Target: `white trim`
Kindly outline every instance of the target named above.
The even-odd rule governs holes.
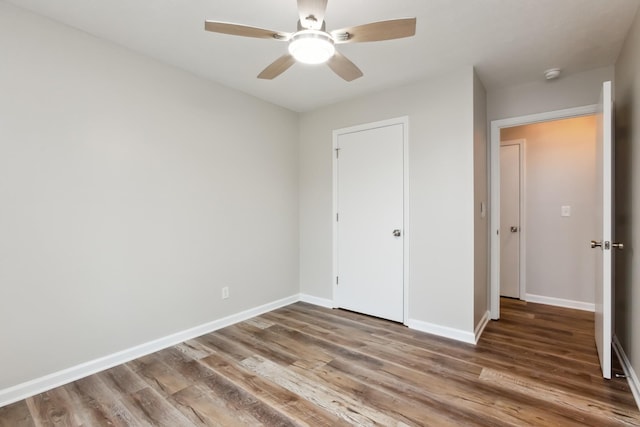
[[[596,114],[598,110],[598,105],[585,106],[529,115],[492,121],[490,129],[490,216],[490,254],[491,258],[490,269],[490,304],[491,318],[496,320],[500,318],[500,287],[499,283],[500,263],[499,257],[500,253],[500,241],[498,233],[500,226],[500,196],[499,192],[500,174],[500,129],[505,128],[567,118]]]
[[[311,295],[305,294],[300,294],[300,301],[318,306],[331,309],[335,308],[332,300],[324,298],[316,297]]]
[[[304,294],[299,294],[275,301],[192,328],[108,355],[4,389],[0,389],[0,408],[13,403],[66,384],[113,367],[209,333],[294,303],[300,301],[327,308],[333,308],[333,302],[327,299]],[[469,332],[416,320],[409,320],[405,323],[412,329],[472,344],[476,344],[489,319],[488,311],[476,328],[475,335]]]
[[[453,328],[438,325],[418,320],[409,319],[405,324],[410,328],[423,332],[471,344],[476,344],[476,337],[474,333]]]
[[[480,338],[490,319],[490,312],[486,311],[482,318],[476,327],[475,332],[475,339],[474,344],[477,344]]]
[[[180,343],[234,324],[294,303],[301,299],[300,295],[295,295],[269,303],[250,309],[170,335],[102,357],[7,388],[0,390],[0,407],[7,405],[99,372],[175,345]]]
[[[404,173],[403,180],[403,188],[404,192],[403,197],[404,204],[403,209],[404,218],[403,219],[404,224],[403,249],[403,257],[404,269],[403,273],[404,279],[404,311],[404,324],[409,320],[409,315],[410,267],[410,216],[410,181],[409,168],[410,164],[409,149],[409,118],[406,116],[401,118],[404,125],[403,132],[404,141],[403,142],[403,169]]]
[[[593,312],[595,311],[595,304],[591,303],[557,298],[538,295],[532,294],[526,294],[524,299],[528,302],[537,303],[561,307]]]
[[[613,337],[613,347],[621,363],[629,385],[637,405],[640,410],[640,381],[633,368],[630,361],[627,356],[617,336],[615,334]]]
[[[409,209],[410,204],[409,189],[409,120],[408,115],[396,118],[353,126],[334,130],[333,134],[332,157],[333,179],[332,235],[333,241],[332,291],[333,307],[338,307],[336,299],[337,288],[336,279],[338,275],[338,235],[336,216],[338,212],[338,160],[335,154],[338,147],[338,138],[340,135],[399,124],[403,125],[403,223],[403,323],[408,325],[409,317],[409,274],[410,270],[409,265],[410,218]]]
[[[496,120],[492,121],[492,127],[494,123],[501,128],[513,127],[528,124],[540,123],[550,121],[596,114],[598,110],[598,104],[593,104],[584,106],[552,111],[539,113],[528,115]]]

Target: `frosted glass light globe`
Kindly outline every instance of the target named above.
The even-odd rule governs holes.
[[[301,30],[292,36],[288,49],[290,54],[299,62],[307,64],[317,64],[324,63],[335,54],[335,49],[334,42],[331,36],[325,32],[314,30]]]

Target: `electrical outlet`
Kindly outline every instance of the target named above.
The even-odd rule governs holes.
[[[222,288],[222,299],[226,299],[229,298],[229,287],[226,286]]]

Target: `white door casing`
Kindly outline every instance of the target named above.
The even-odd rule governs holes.
[[[601,253],[597,257],[595,272],[596,276],[595,303],[595,338],[602,371],[603,378],[611,379],[612,331],[612,247],[613,240],[612,217],[613,163],[612,159],[613,145],[613,128],[612,87],[611,82],[604,82],[598,107],[597,120],[596,171],[598,175],[596,181],[598,186],[597,195],[596,218],[600,235],[592,243],[592,247]]]
[[[334,131],[334,144],[336,155],[334,159],[334,269],[335,273],[334,302],[335,306],[404,323],[406,319],[406,235],[407,231],[406,208],[406,176],[407,122],[404,118]]]
[[[521,188],[521,146],[517,143],[511,144],[503,142],[500,149],[501,165],[500,200],[501,198],[500,215],[501,220],[500,229],[500,245],[501,249],[500,256],[500,295],[513,298],[520,298],[520,242],[521,220],[520,214],[521,196],[520,192]]]
[[[599,107],[595,104],[586,106],[510,118],[491,121],[490,140],[490,257],[490,294],[489,298],[491,318],[497,321],[500,317],[500,237],[499,232],[501,219],[500,218],[500,132],[502,128],[545,122],[548,121],[596,114]],[[521,241],[523,241],[526,231],[524,228],[521,233]],[[523,279],[521,275],[521,282],[524,283]]]

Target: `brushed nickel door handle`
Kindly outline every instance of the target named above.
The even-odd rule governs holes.
[[[602,247],[602,242],[596,242],[595,240],[591,240],[590,244],[591,248]]]
[[[510,229],[511,233],[515,233],[519,231],[519,227],[515,226],[511,226]]]
[[[397,229],[393,230],[393,236],[398,237],[402,236],[401,235],[401,230]]]
[[[624,244],[622,243],[612,243],[611,246],[618,249],[619,250],[623,250],[624,248]]]

